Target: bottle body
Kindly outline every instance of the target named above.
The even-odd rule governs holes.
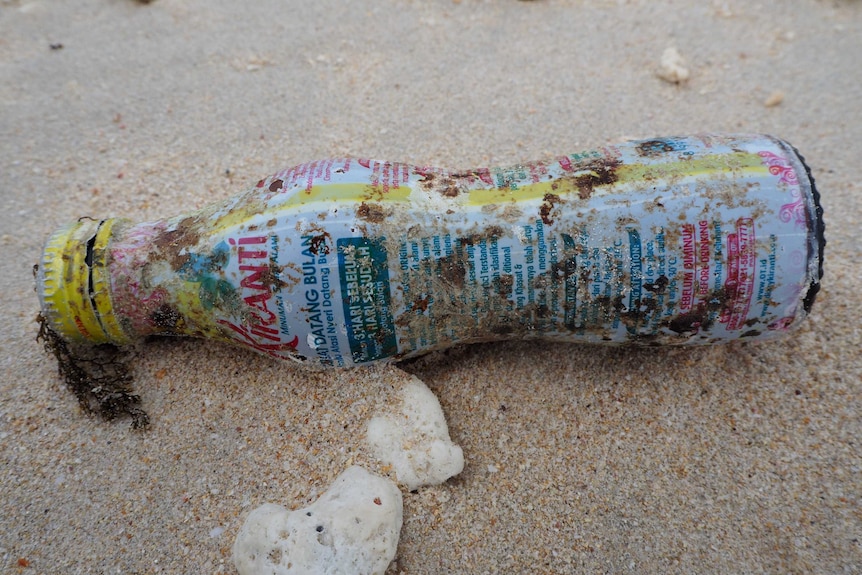
[[[822,223],[816,192],[802,160],[789,145],[767,136],[701,136],[633,142],[511,168],[454,172],[395,163],[350,159],[314,162],[276,173],[245,194],[186,216],[141,224],[109,219],[73,233],[77,242],[87,244],[65,260],[79,262],[75,271],[56,271],[58,244],[70,249],[68,235],[50,241],[41,271],[43,312],[50,320],[70,312],[56,309],[58,276],[88,275],[79,308],[93,317],[67,322],[61,332],[76,337],[83,323],[90,340],[122,341],[153,333],[211,337],[245,345],[277,358],[342,367],[411,356],[460,343],[518,338],[544,338],[557,341],[662,344],[691,344],[778,337],[804,319],[819,285],[822,262]]]

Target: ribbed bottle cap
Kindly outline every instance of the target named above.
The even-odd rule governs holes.
[[[51,328],[69,342],[104,343],[128,344],[129,339],[116,320],[110,298],[110,283],[105,264],[107,245],[115,220],[81,220],[57,230],[46,243],[37,273],[37,290],[40,301],[42,314]]]

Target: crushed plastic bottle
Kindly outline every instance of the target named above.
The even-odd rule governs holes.
[[[704,135],[636,141],[508,168],[455,171],[349,157],[313,162],[275,173],[244,194],[186,215],[137,225],[125,219],[83,220],[58,230],[47,243],[36,278],[43,316],[54,331],[70,342],[126,344],[153,333],[205,337],[242,345],[279,359],[298,360],[310,365],[343,367],[410,357],[456,344],[520,338],[540,338],[554,341],[659,345],[770,339],[787,333],[808,314],[820,285],[824,247],[822,211],[810,172],[794,148],[779,139],[760,135]]]

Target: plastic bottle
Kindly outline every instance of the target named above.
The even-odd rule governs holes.
[[[137,225],[125,219],[82,220],[57,231],[47,242],[37,276],[42,315],[66,341],[123,344],[154,333],[214,338],[249,347],[273,357],[326,366],[350,366],[390,358],[405,358],[460,343],[536,337],[552,341],[659,344],[692,344],[767,339],[783,335],[806,317],[819,287],[824,246],[822,212],[811,175],[797,152],[782,140],[760,135],[702,135],[631,142],[517,167],[456,171],[350,158],[312,162],[276,173],[242,195],[186,215]]]

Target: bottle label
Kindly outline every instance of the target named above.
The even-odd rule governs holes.
[[[662,344],[708,343],[742,338],[765,339],[778,335],[803,318],[806,294],[819,280],[819,252],[812,186],[796,153],[784,143],[762,136],[702,136],[633,142],[520,166],[458,172],[362,159],[335,159],[296,166],[267,178],[245,196],[186,217],[133,227],[113,249],[112,294],[129,333],[144,333],[152,324],[164,331],[225,338],[279,358],[300,358],[325,366],[350,366],[392,357],[407,357],[461,342],[538,337],[563,341]]]

